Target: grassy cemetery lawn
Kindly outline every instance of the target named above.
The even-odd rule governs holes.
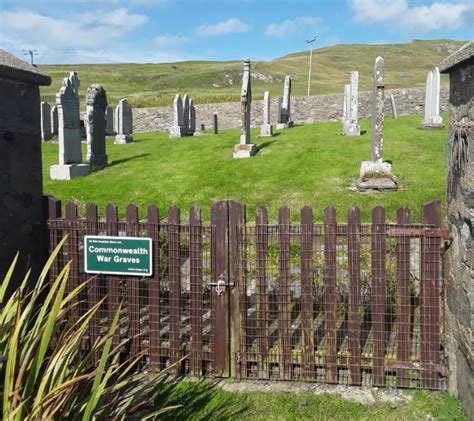
[[[339,220],[346,221],[347,209],[353,205],[361,208],[363,221],[369,222],[371,209],[379,204],[385,207],[387,220],[395,221],[397,207],[406,206],[412,210],[412,221],[420,221],[420,205],[433,199],[441,199],[444,205],[447,157],[447,129],[436,131],[417,130],[422,118],[418,116],[407,116],[396,119],[385,118],[385,135],[384,160],[391,162],[399,183],[399,191],[373,194],[361,194],[348,191],[348,186],[358,175],[361,161],[370,159],[371,120],[361,120],[363,135],[359,137],[345,137],[340,135],[342,125],[338,122],[300,126],[277,132],[273,138],[257,138],[260,129],[252,129],[252,140],[258,147],[258,153],[250,159],[232,159],[232,149],[239,139],[239,130],[227,130],[216,135],[206,132],[201,137],[186,137],[170,141],[167,133],[134,134],[134,144],[114,145],[112,137],[107,140],[108,168],[88,176],[68,181],[52,181],[49,177],[49,166],[58,162],[58,144],[43,142],[43,163],[44,193],[56,196],[64,202],[75,201],[84,216],[86,203],[95,202],[103,215],[106,203],[118,204],[120,214],[124,215],[126,204],[135,203],[139,208],[141,217],[145,216],[148,204],[158,204],[163,218],[171,204],[180,206],[182,218],[186,217],[190,205],[201,206],[203,220],[209,220],[209,206],[219,200],[234,199],[247,205],[248,219],[254,218],[256,206],[263,205],[268,207],[270,221],[276,221],[278,207],[286,205],[290,208],[292,220],[298,220],[300,207],[310,205],[315,211],[315,220],[321,221],[324,207],[331,206],[337,207]]]

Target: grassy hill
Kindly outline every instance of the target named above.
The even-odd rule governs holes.
[[[93,83],[102,83],[107,91],[109,102],[114,106],[120,98],[127,98],[133,107],[150,107],[172,105],[172,99],[176,93],[189,93],[196,103],[205,103],[238,101],[241,81],[242,59],[237,61],[193,61],[174,63],[152,64],[105,64],[83,65],[43,65],[39,67],[53,78],[51,86],[41,88],[42,97],[50,103],[54,103],[54,95],[60,88],[62,79],[72,70],[78,71],[80,77],[82,101],[87,87]],[[447,40],[424,41],[416,40],[406,44],[362,45],[341,45],[313,50],[312,94],[342,93],[344,84],[349,82],[350,71],[358,70],[360,74],[360,90],[370,90],[372,83],[373,62],[378,55],[384,56],[386,68],[386,88],[423,86],[426,80],[426,73],[452,52],[461,46],[464,42]],[[262,97],[264,90],[269,90],[273,97],[282,95],[284,75],[289,74],[293,78],[293,96],[304,96],[307,91],[308,65],[309,56],[307,51],[293,54],[270,61],[257,61],[252,63],[252,88],[254,97]],[[446,76],[442,76],[442,83],[447,81]]]

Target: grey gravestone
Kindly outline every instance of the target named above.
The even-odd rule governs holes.
[[[86,102],[87,130],[87,158],[93,169],[101,169],[107,166],[108,161],[106,153],[106,119],[107,99],[106,92],[102,85],[97,84],[93,84],[86,90]]]
[[[182,123],[183,129],[183,133],[185,136],[189,135],[190,127],[190,119],[189,121],[190,114],[190,99],[187,93],[183,97],[183,115],[182,119],[183,125]]]
[[[118,107],[118,115],[119,113],[118,122],[118,130],[115,139],[115,144],[122,144],[134,142],[133,141],[132,133],[133,129],[133,117],[131,107],[126,99],[120,99]]]
[[[343,116],[342,120],[343,124],[343,133],[341,134],[345,135],[345,128],[349,121],[350,98],[350,84],[346,84],[344,85],[343,104]]]
[[[260,137],[270,137],[273,135],[272,126],[270,123],[270,93],[269,91],[265,91],[264,95],[263,104],[263,122],[261,126]]]
[[[54,135],[57,135],[58,133],[58,110],[56,105],[55,104],[52,108],[51,106],[51,130]]]
[[[69,75],[68,79],[73,90],[77,97],[79,96],[79,93],[80,81],[77,75],[77,72],[73,71],[71,71]]]
[[[82,154],[80,136],[79,102],[69,80],[64,78],[63,86],[56,95],[56,101],[58,109],[58,131],[59,153],[59,165],[52,165],[50,168],[50,175],[52,179],[67,180],[80,176],[87,175],[90,171],[90,166],[87,164],[82,164]]]
[[[192,99],[190,99],[189,104],[189,135],[193,136],[195,135],[199,135],[200,133],[196,131],[196,109],[195,111],[194,103]]]
[[[398,117],[398,115],[396,107],[395,99],[392,93],[390,96],[390,102],[392,111],[392,115],[394,119],[397,119]]]
[[[255,154],[256,150],[256,145],[251,143],[250,120],[251,122],[251,87],[250,64],[250,59],[246,59],[244,62],[241,91],[241,128],[240,143],[234,146],[233,158],[248,158]]]
[[[116,135],[116,131],[114,129],[114,110],[112,106],[108,105],[106,108],[105,116],[106,122],[106,135],[111,136],[112,136]]]
[[[276,127],[278,129],[282,129],[294,126],[293,125],[293,121],[291,119],[291,78],[288,74],[285,77],[284,85],[283,98],[281,104],[280,115],[279,122]]]
[[[118,132],[119,123],[120,115],[120,109],[119,105],[117,105],[114,111],[114,130],[116,135]]]
[[[184,133],[183,126],[183,103],[179,94],[176,94],[173,101],[173,125],[170,129],[169,138],[175,138],[182,137]]]
[[[365,161],[361,163],[360,172],[360,177],[355,187],[360,191],[375,190],[375,191],[390,190],[397,190],[397,185],[395,179],[392,173],[392,165],[383,161],[384,125],[384,60],[380,56],[375,59],[374,74],[373,107],[372,116],[372,136],[371,161]]]
[[[50,140],[52,136],[51,123],[51,110],[50,106],[47,102],[43,101],[42,101],[40,105],[41,129],[41,137],[43,141],[45,141]]]
[[[217,113],[213,113],[213,132],[214,134],[218,134],[218,115]]]
[[[425,97],[425,116],[421,128],[430,130],[431,129],[440,129],[444,128],[442,117],[439,115],[440,109],[440,75],[439,68],[435,67],[434,71],[429,71],[427,77]]]
[[[358,123],[358,85],[359,75],[357,71],[351,71],[351,81],[347,88],[346,103],[346,118],[343,129],[343,134],[349,136],[360,136],[360,126]]]

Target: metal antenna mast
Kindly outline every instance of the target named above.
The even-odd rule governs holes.
[[[30,50],[32,49],[25,49],[21,51],[23,51],[24,55],[30,55],[30,61],[32,66],[34,66],[34,61],[33,57],[38,55],[37,51],[36,49]]]
[[[310,96],[311,83],[312,65],[312,59],[313,45],[316,39],[316,35],[313,39],[305,41],[310,45],[310,52],[309,67],[308,80],[307,95]]]

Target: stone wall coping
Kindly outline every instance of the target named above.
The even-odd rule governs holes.
[[[4,50],[0,48],[0,77],[22,81],[37,85],[51,85],[51,80],[50,76],[40,72],[39,69],[18,58]]]
[[[451,69],[457,66],[461,63],[469,59],[474,57],[474,41],[472,40],[465,44],[460,48],[444,59],[440,64],[440,73],[450,73]]]

